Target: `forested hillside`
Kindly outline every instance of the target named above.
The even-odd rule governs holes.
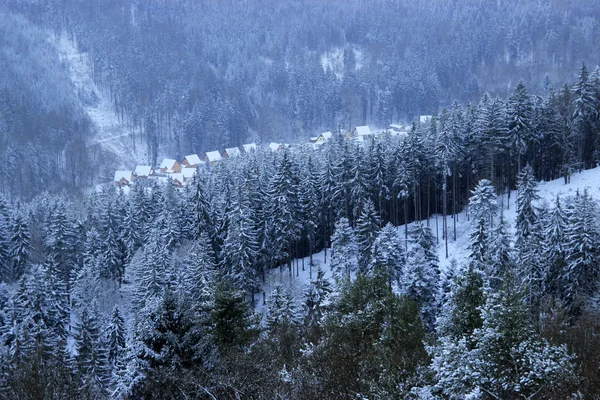
[[[263,147],[237,158],[225,159],[210,168],[200,167],[193,184],[177,190],[171,182],[160,186],[156,180],[137,181],[127,193],[109,186],[84,198],[41,196],[26,204],[0,205],[0,264],[2,276],[0,311],[0,392],[7,398],[59,397],[110,398],[396,398],[564,399],[579,395],[589,399],[598,394],[598,295],[600,288],[600,233],[598,185],[566,189],[567,195],[540,198],[537,179],[558,179],[569,188],[571,176],[596,165],[600,81],[583,66],[575,83],[541,98],[530,95],[522,84],[505,100],[484,95],[478,106],[455,104],[425,123],[414,124],[407,138],[382,134],[363,145],[338,133],[318,150],[306,145],[272,151]],[[281,279],[294,280],[300,274],[298,258],[306,258],[313,275],[302,296],[294,296],[281,284],[266,292],[267,276],[277,269]],[[456,235],[456,217],[466,207],[469,220],[469,237]],[[468,241],[469,254],[448,252],[455,241]],[[430,225],[431,214],[441,215],[441,227]],[[514,220],[505,218],[503,210],[511,206]],[[313,262],[311,255],[319,252],[325,256]]]
[[[4,11],[0,8],[0,160],[0,193],[29,198],[43,190],[55,190],[89,184],[90,180],[85,176],[89,171],[90,163],[86,156],[85,140],[90,136],[89,122],[67,74],[60,64],[56,50],[49,41],[48,34],[23,17]]]
[[[0,235],[0,398],[15,399],[530,399],[596,399],[600,394],[600,99],[600,1],[483,1],[151,0],[6,0],[0,7]],[[197,159],[185,185],[174,180],[182,156],[249,142],[258,144],[213,161]],[[144,153],[148,159],[145,176],[118,170],[114,185],[96,185],[97,177]],[[351,132],[357,125],[386,126],[404,120],[408,130],[377,129],[362,137]],[[152,174],[161,155],[177,157],[159,173]],[[334,132],[318,145],[306,139],[323,129]],[[114,137],[128,137],[128,145],[97,146]],[[265,140],[291,143],[267,148]]]
[[[575,72],[582,62],[595,67],[600,59],[600,32],[596,14],[600,8],[598,1],[518,1],[514,0],[416,1],[266,1],[251,2],[178,0],[167,1],[61,0],[36,1],[7,0],[9,8],[58,33],[68,30],[83,51],[90,51],[95,82],[110,91],[114,106],[125,121],[138,128],[139,143],[148,146],[149,163],[153,164],[157,147],[177,156],[245,143],[255,139],[286,141],[314,136],[315,131],[345,129],[367,124],[384,127],[393,121],[411,121],[415,115],[436,113],[454,101],[477,101],[484,92],[507,97],[521,80],[533,94],[545,94],[551,86],[556,89],[575,78]]]

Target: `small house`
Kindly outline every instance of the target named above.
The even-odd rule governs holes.
[[[182,173],[174,173],[170,175],[170,176],[174,185],[178,188],[183,188],[184,184],[184,174]]]
[[[209,163],[210,166],[212,166],[217,162],[222,160],[222,157],[219,151],[209,151],[211,152],[206,152],[203,158],[203,161]]]
[[[241,155],[240,149],[237,147],[233,147],[235,148],[226,148],[223,154],[223,157],[228,158],[237,157]]]
[[[372,135],[372,133],[369,127],[370,126],[357,126],[354,130],[354,135],[352,136],[357,136],[362,137]]]
[[[163,173],[180,173],[182,168],[180,163],[173,159],[166,159],[168,158],[164,159],[160,166],[160,172]]]
[[[181,163],[181,165],[187,168],[195,168],[199,165],[203,163],[202,162],[200,158],[197,154],[194,154],[185,156]]]
[[[183,181],[186,182],[191,182],[196,174],[197,173],[197,169],[193,168],[183,168],[182,171]]]
[[[133,173],[134,172],[130,171],[120,170],[122,171],[116,171],[114,177],[114,185],[118,187],[128,186],[132,181],[133,179]]]
[[[154,170],[151,166],[143,165],[137,165],[134,172],[134,177],[137,179],[147,179],[151,176],[152,176],[156,175]]]
[[[256,151],[257,147],[256,143],[251,143],[249,144],[244,144],[243,147],[245,153],[249,153],[252,151]]]

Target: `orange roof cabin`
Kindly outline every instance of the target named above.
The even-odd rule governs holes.
[[[240,156],[241,154],[240,149],[237,147],[233,147],[235,148],[226,148],[223,154],[223,157],[227,158],[231,158]]]
[[[204,161],[209,163],[210,166],[213,166],[215,162],[221,161],[222,157],[219,151],[209,151],[211,152],[206,152],[203,158]]]
[[[135,169],[134,173],[134,177],[137,179],[146,179],[150,177],[155,175],[155,171],[154,170],[151,166],[139,165]]]
[[[184,174],[182,173],[174,173],[170,175],[170,177],[174,185],[178,188],[183,188],[184,184]]]
[[[168,158],[164,159],[160,166],[160,172],[163,173],[180,173],[182,168],[181,165],[176,160],[172,159],[166,159]]]
[[[200,158],[197,154],[191,154],[193,155],[189,155],[185,156],[181,163],[181,165],[187,168],[195,168],[199,165],[202,164],[202,160]]]
[[[128,186],[129,184],[133,179],[133,175],[132,171],[117,171],[115,172],[114,181],[114,185],[118,187]]]

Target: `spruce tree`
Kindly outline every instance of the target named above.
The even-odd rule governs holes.
[[[366,270],[371,257],[371,250],[380,229],[380,218],[378,214],[375,210],[373,202],[371,200],[367,200],[357,221],[356,226],[356,234],[358,242],[359,270],[364,274]]]
[[[346,280],[350,280],[352,275],[358,273],[358,247],[355,233],[346,218],[342,218],[336,223],[334,233],[331,239],[332,245],[332,256],[330,266],[337,281],[340,282]]]

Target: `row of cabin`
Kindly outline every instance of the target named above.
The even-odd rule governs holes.
[[[164,159],[157,170],[150,166],[146,165],[140,165],[136,166],[135,171],[130,171],[120,170],[115,172],[114,181],[114,185],[118,187],[127,186],[136,179],[155,179],[159,181],[165,181],[170,178],[176,186],[181,188],[193,180],[198,166],[207,165],[213,166],[217,162],[225,158],[239,157],[242,153],[238,147],[226,148],[222,155],[219,151],[214,151],[206,152],[202,159],[196,154],[188,155],[184,157],[181,163],[174,159],[166,158]],[[247,153],[256,149],[256,144],[252,143],[243,145],[244,152]]]
[[[239,147],[225,148],[223,154],[217,150],[206,152],[202,158],[195,154],[185,156],[180,164],[176,159],[165,158],[159,168],[160,173],[168,176],[157,176],[155,170],[150,166],[137,166],[134,172],[130,171],[116,171],[114,180],[115,186],[127,186],[135,179],[151,179],[155,178],[161,180],[171,178],[177,187],[182,187],[193,179],[197,167],[201,165],[207,165],[211,166],[225,158],[234,158],[243,154]],[[366,139],[374,135],[369,126],[357,126],[351,131],[346,132],[346,138],[363,144]],[[333,137],[332,131],[327,131],[309,139],[313,149],[317,149]],[[392,124],[385,130],[393,136],[405,137],[411,129],[409,125]],[[273,152],[277,151],[284,147],[290,147],[290,144],[271,142],[268,147]],[[244,154],[255,151],[257,147],[256,143],[242,145]],[[431,119],[431,115],[420,115],[419,123],[428,123]]]

